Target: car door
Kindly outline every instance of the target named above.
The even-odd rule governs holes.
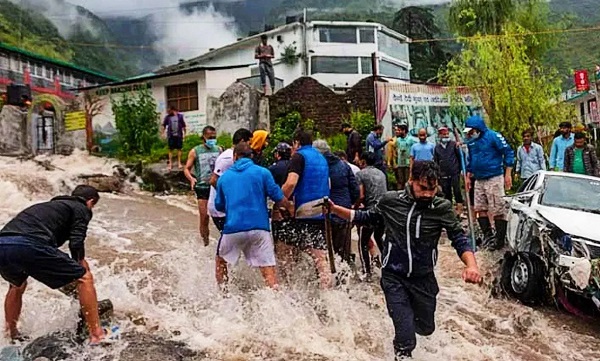
[[[508,228],[507,233],[508,241],[511,248],[515,249],[516,242],[518,241],[518,236],[520,228],[520,224],[524,221],[523,213],[523,209],[530,207],[535,194],[533,190],[534,189],[538,179],[538,175],[533,175],[519,188],[518,192],[509,198]]]

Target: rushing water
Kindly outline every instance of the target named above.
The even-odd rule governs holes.
[[[197,236],[197,212],[193,199],[181,196],[155,197],[132,190],[128,195],[104,194],[94,213],[86,244],[100,299],[111,298],[118,322],[127,331],[138,331],[184,342],[189,348],[205,353],[210,360],[392,360],[393,327],[386,311],[382,293],[376,283],[369,284],[350,279],[347,284],[330,291],[319,291],[308,263],[303,261],[292,276],[291,285],[278,293],[263,289],[260,277],[242,263],[233,271],[233,288],[230,297],[221,296],[214,280],[214,256],[216,243],[214,237],[209,247],[203,247]],[[599,360],[600,356],[597,338],[600,332],[597,322],[579,320],[551,309],[534,309],[523,306],[514,301],[490,298],[489,288],[463,284],[460,278],[461,264],[454,251],[447,245],[442,245],[437,273],[440,287],[436,332],[430,338],[419,337],[415,360]],[[70,157],[52,157],[52,163],[61,169],[49,172],[32,163],[0,157],[0,226],[28,205],[71,190],[78,174],[112,173],[112,162],[76,154]],[[78,306],[62,294],[32,281],[24,298],[21,331],[36,338],[53,331],[76,328]],[[118,344],[110,348],[92,351],[92,359],[99,357],[98,352],[117,360],[124,346]],[[484,271],[491,269],[489,255],[479,254],[479,261]],[[7,283],[0,281],[0,294],[6,291]],[[140,350],[139,360],[150,359]],[[8,340],[0,338],[0,346],[8,344]]]

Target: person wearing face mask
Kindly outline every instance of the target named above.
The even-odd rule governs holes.
[[[435,145],[434,156],[434,160],[440,169],[440,185],[445,196],[452,204],[453,200],[456,202],[456,212],[459,217],[463,214],[463,197],[460,185],[461,171],[461,157],[459,148],[456,142],[450,139],[449,129],[445,127],[441,127],[438,131],[439,139],[439,144]]]
[[[366,211],[352,210],[332,204],[330,208],[333,214],[358,224],[384,227],[386,236],[383,257],[381,285],[384,293],[389,313],[395,328],[394,348],[396,359],[410,357],[416,346],[416,334],[427,336],[432,334],[435,329],[436,298],[439,290],[434,271],[437,260],[437,248],[439,240],[444,229],[461,259],[466,266],[462,273],[463,281],[471,283],[480,283],[482,279],[471,245],[448,200],[436,196],[438,187],[439,169],[435,163],[430,161],[415,161],[411,171],[411,178],[405,191],[388,191],[374,207]]]
[[[470,189],[471,185],[469,180],[471,175],[475,178],[474,197],[474,212],[476,213],[479,225],[484,236],[484,247],[494,251],[504,248],[507,229],[508,203],[504,200],[505,192],[512,187],[512,170],[515,160],[514,152],[502,135],[488,128],[480,115],[469,117],[466,121],[464,131],[467,135],[468,158],[467,165],[467,189]],[[490,216],[494,219],[496,234],[493,234]]]
[[[203,138],[203,144],[198,145],[189,152],[187,162],[184,171],[186,178],[190,181],[191,189],[195,191],[198,200],[199,218],[199,227],[200,235],[205,246],[209,246],[209,226],[208,203],[210,196],[210,190],[211,186],[210,182],[217,158],[222,150],[217,146],[216,133],[216,129],[211,126],[205,126],[202,132]],[[194,172],[192,175],[192,168]]]
[[[573,145],[574,141],[574,137],[572,133],[572,124],[569,122],[562,122],[559,126],[561,134],[560,136],[556,137],[553,141],[550,154],[549,163],[550,169],[556,171],[563,171],[564,165],[564,158],[565,152],[567,148]]]
[[[517,158],[515,170],[523,182],[524,182],[537,171],[546,170],[546,163],[542,146],[532,141],[533,134],[533,130],[526,130],[522,132],[523,144],[517,149]]]

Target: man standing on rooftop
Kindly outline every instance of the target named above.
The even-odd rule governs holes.
[[[272,60],[275,56],[274,55],[274,50],[272,46],[268,44],[268,37],[265,33],[261,37],[261,44],[255,48],[255,59],[259,59],[259,67],[261,84],[264,90],[264,94],[267,95],[267,91],[266,79],[268,76],[271,88],[271,93],[273,93],[275,88],[275,78]]]

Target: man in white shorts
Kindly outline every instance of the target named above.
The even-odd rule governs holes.
[[[275,266],[276,264],[273,240],[271,236],[267,202],[267,197],[274,201],[277,207],[285,208],[293,215],[293,206],[287,200],[268,169],[255,165],[252,159],[252,150],[247,143],[242,142],[234,147],[234,165],[220,177],[217,183],[215,206],[216,210],[227,214],[223,231],[218,244],[216,262],[216,280],[222,286],[228,282],[227,264],[235,265],[243,252],[249,265],[260,269],[267,286],[276,289],[278,285]]]
[[[233,146],[220,154],[215,163],[214,170],[211,176],[210,182],[211,188],[208,203],[208,211],[217,229],[222,232],[224,227],[226,214],[221,212],[217,211],[215,207],[216,189],[217,182],[220,176],[234,164],[234,152],[233,150],[235,146],[243,142],[249,144],[254,134],[245,128],[240,128],[234,133],[232,138]]]

